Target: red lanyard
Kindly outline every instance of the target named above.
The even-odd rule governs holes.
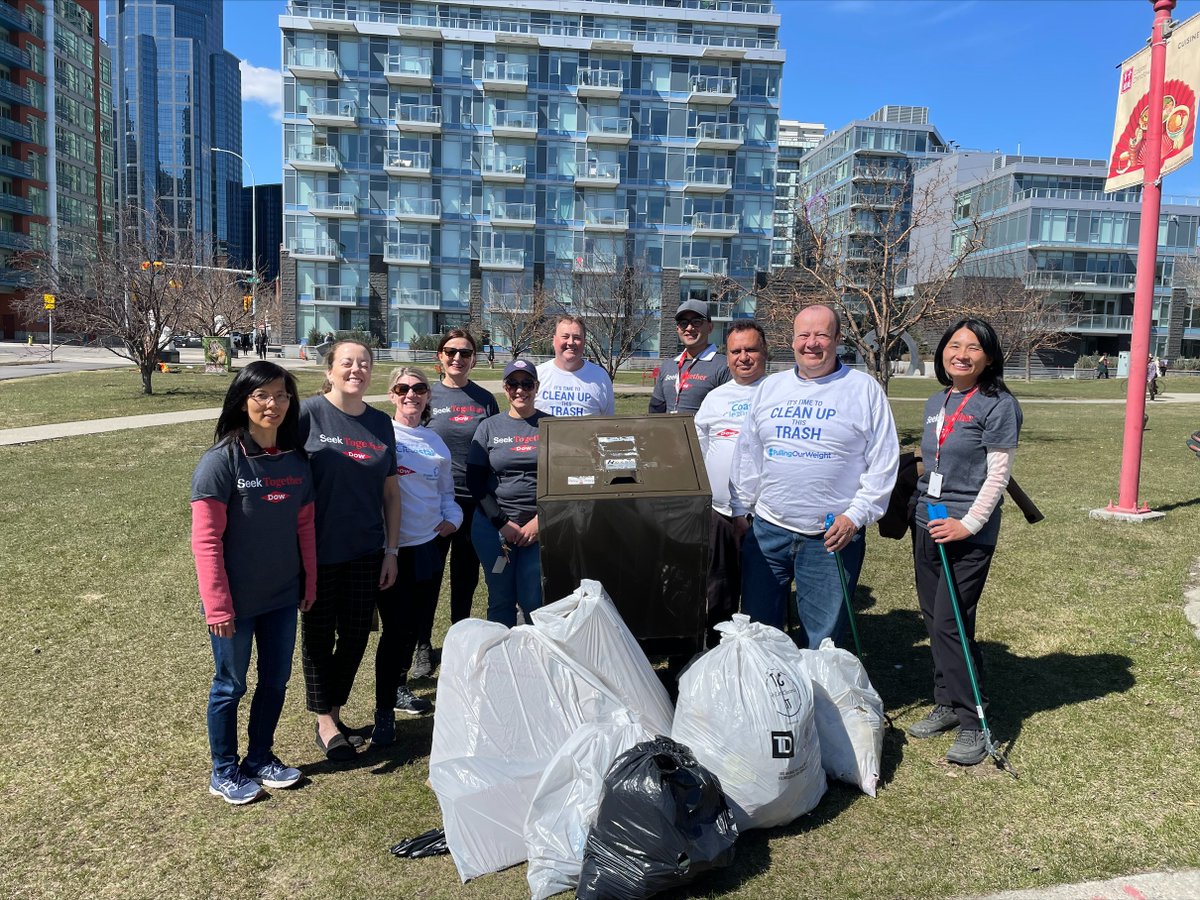
[[[940,449],[953,430],[965,406],[969,400],[978,389],[977,385],[965,394],[954,413],[949,417],[945,418],[945,410],[949,404],[950,392],[947,392],[947,398],[942,410],[943,418],[943,423],[938,435],[937,448],[935,455],[935,470],[937,470],[940,459]]]
[[[675,407],[677,411],[682,392],[686,389],[688,379],[690,376],[690,370],[698,359],[689,356],[685,351],[682,358],[677,361],[677,389]],[[684,363],[690,359],[690,364],[685,372],[684,368]]]

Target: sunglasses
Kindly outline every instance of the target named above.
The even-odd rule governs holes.
[[[453,357],[458,356],[468,360],[473,357],[475,353],[474,349],[464,348],[459,348],[445,347],[442,352],[448,357]]]
[[[536,383],[533,379],[515,379],[504,382],[506,388],[510,390],[521,390],[532,391]]]
[[[676,325],[681,331],[690,327],[700,328],[708,320],[698,317],[691,317],[687,318],[676,319]]]
[[[423,396],[429,392],[429,386],[423,383],[409,384],[400,383],[392,387],[391,392],[403,398],[411,390],[414,395]]]

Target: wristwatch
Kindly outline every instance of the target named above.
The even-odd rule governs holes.
[[[384,549],[385,556],[398,557],[398,547],[390,547]]]

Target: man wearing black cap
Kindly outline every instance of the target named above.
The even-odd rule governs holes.
[[[681,303],[675,315],[676,330],[684,350],[670,362],[661,366],[653,390],[648,409],[649,413],[696,413],[708,391],[732,379],[724,358],[709,340],[713,325],[708,314],[708,305],[703,301],[691,299]]]

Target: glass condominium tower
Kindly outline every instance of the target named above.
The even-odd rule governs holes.
[[[124,207],[143,210],[149,221],[162,221],[181,237],[182,245],[193,244],[198,260],[224,254],[232,264],[249,263],[249,229],[241,220],[242,163],[235,157],[210,151],[213,146],[241,153],[241,85],[238,59],[223,49],[223,4],[214,0],[108,0],[107,37],[112,46],[116,125],[117,197]]]
[[[770,266],[780,88],[784,55],[777,42],[779,17],[772,3],[753,0],[466,0],[456,3],[292,0],[281,20],[284,71],[284,297],[295,309],[295,337],[341,329],[367,329],[395,347],[454,326],[488,327],[488,308],[498,296],[528,295],[561,273],[638,266],[664,314],[642,347],[648,352],[675,352],[672,313],[682,298],[712,299],[718,319],[748,313],[728,278],[748,287]]]

